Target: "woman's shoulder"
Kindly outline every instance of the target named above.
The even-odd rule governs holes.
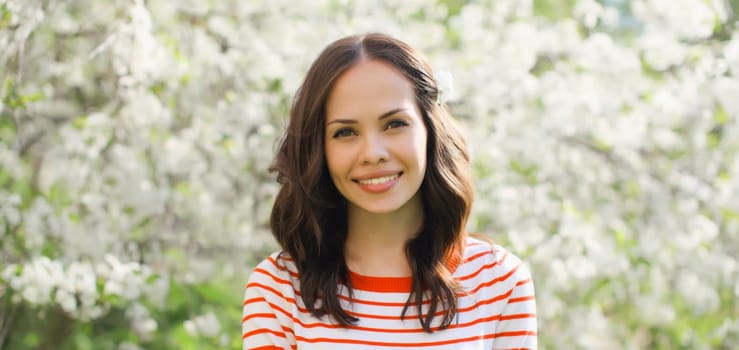
[[[511,252],[503,246],[494,241],[492,238],[483,234],[472,234],[467,236],[465,242],[465,256],[487,256],[494,257],[503,254],[510,254]]]
[[[470,271],[477,271],[481,270],[496,271],[499,273],[507,273],[513,271],[517,274],[521,273],[528,274],[525,262],[513,252],[485,235],[475,234],[466,238],[461,268]]]
[[[283,251],[277,251],[272,253],[255,266],[251,274],[250,279],[251,281],[260,280],[271,280],[279,282],[284,281],[290,281],[297,278],[298,270],[294,260],[290,256],[289,254]]]
[[[261,314],[269,312],[273,312],[278,309],[286,310],[291,308],[297,298],[299,288],[297,281],[297,271],[294,264],[287,254],[276,252],[271,254],[260,262],[249,275],[244,294],[244,315],[253,314]]]

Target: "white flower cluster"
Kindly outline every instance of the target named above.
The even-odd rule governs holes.
[[[215,315],[211,312],[205,314],[196,316],[184,322],[184,328],[190,335],[195,337],[202,336],[211,338],[219,335],[221,331],[221,326]]]
[[[440,70],[435,73],[435,77],[437,86],[437,97],[436,104],[441,105],[445,104],[452,97],[453,91],[453,76],[449,71],[445,70]]]
[[[70,316],[82,320],[92,320],[105,314],[111,305],[103,300],[113,297],[120,298],[126,303],[138,300],[144,291],[153,295],[166,293],[166,290],[152,291],[152,287],[158,284],[150,284],[146,281],[152,276],[150,270],[135,263],[121,263],[115,256],[107,255],[105,261],[96,265],[87,262],[75,261],[65,266],[58,260],[52,260],[44,256],[38,256],[28,263],[22,264],[9,264],[3,269],[1,277],[15,292],[13,302],[27,302],[34,305],[56,304]],[[167,286],[159,284],[159,289]]]

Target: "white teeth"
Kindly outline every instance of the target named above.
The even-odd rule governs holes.
[[[399,177],[396,173],[395,175],[393,175],[377,178],[365,180],[358,180],[359,183],[365,185],[377,185],[382,184],[395,179]]]

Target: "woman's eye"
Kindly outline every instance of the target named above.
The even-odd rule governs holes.
[[[392,120],[387,124],[386,128],[389,129],[397,128],[406,126],[409,124],[404,121],[400,120]]]
[[[347,128],[343,128],[336,131],[333,136],[335,138],[346,137],[351,136],[355,133],[352,130]]]

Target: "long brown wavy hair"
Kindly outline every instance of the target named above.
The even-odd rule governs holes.
[[[437,312],[441,312],[440,329],[448,327],[457,315],[457,295],[462,291],[446,265],[447,260],[461,249],[473,196],[469,167],[469,157],[466,143],[444,105],[436,103],[438,89],[430,66],[422,55],[404,42],[384,34],[371,33],[342,38],[328,45],[311,66],[293,101],[289,124],[281,142],[272,168],[281,186],[271,213],[271,230],[281,247],[295,262],[298,268],[301,294],[306,308],[316,317],[327,315],[340,325],[349,326],[358,320],[342,308],[338,295],[340,283],[346,284],[351,295],[352,288],[344,255],[344,246],[347,236],[347,204],[330,179],[324,152],[325,116],[326,101],[337,78],[345,71],[363,59],[379,60],[389,64],[402,73],[414,88],[417,103],[428,133],[426,171],[420,188],[424,211],[424,222],[420,231],[406,245],[406,254],[412,273],[412,289],[401,314],[403,318],[411,304],[420,310],[425,296],[430,302],[426,313],[418,312],[418,318],[425,332],[432,332],[432,322]]]

